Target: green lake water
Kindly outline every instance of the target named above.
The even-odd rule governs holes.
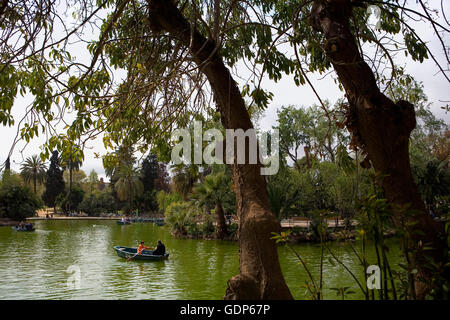
[[[0,227],[0,299],[223,299],[228,279],[237,274],[239,268],[237,243],[233,242],[210,240],[190,240],[173,238],[167,227],[159,227],[150,223],[139,223],[121,226],[114,221],[96,220],[43,220],[35,222],[36,232],[16,232],[10,227]],[[284,247],[279,247],[279,258],[286,281],[295,299],[307,299],[305,284],[308,277],[294,254]],[[120,245],[136,247],[140,240],[145,241],[146,245],[154,246],[158,239],[162,240],[170,254],[169,260],[154,262],[127,261],[118,257],[112,246]],[[328,288],[348,286],[354,288],[355,294],[348,296],[353,299],[361,299],[362,295],[352,277],[338,264],[329,262],[329,254],[325,254],[323,274],[324,278],[324,298],[329,299],[337,299],[336,294]],[[331,249],[360,279],[364,278],[358,259],[347,244],[331,243]],[[304,257],[315,276],[319,276],[320,254],[320,246],[313,244],[302,244],[293,246],[296,251]],[[390,241],[390,261],[392,266],[401,261],[399,249],[395,241]],[[369,263],[376,263],[375,252],[368,252]],[[80,282],[74,282],[75,276],[79,275]]]

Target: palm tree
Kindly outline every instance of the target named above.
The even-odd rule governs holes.
[[[178,165],[173,165],[171,168],[173,172],[173,180],[174,186],[176,191],[181,194],[184,200],[187,200],[188,194],[192,192],[193,187],[200,177],[199,168],[197,165],[193,164],[187,165],[182,164]]]
[[[232,189],[230,185],[230,179],[222,171],[215,175],[210,175],[206,177],[203,183],[195,185],[193,189],[192,201],[199,206],[206,207],[211,203],[215,205],[215,213],[217,225],[217,237],[220,239],[224,238],[228,233],[226,225],[223,207],[224,202],[226,201],[232,192]]]
[[[67,158],[63,158],[61,162],[61,165],[63,169],[67,169],[69,173],[69,186],[68,195],[69,199],[70,199],[73,187],[73,170],[77,171],[81,168],[82,162],[79,158],[79,157],[75,155],[75,151],[72,151],[68,156]],[[67,207],[66,209],[69,214],[71,210],[70,206],[71,204],[69,200],[67,203]]]
[[[74,155],[70,155],[68,159],[62,159],[61,164],[61,165],[63,169],[67,169],[69,173],[69,193],[70,193],[72,189],[73,179],[73,170],[78,171],[82,165],[82,161],[77,157],[72,156]]]
[[[21,175],[27,183],[33,180],[34,193],[36,194],[37,190],[36,189],[38,182],[42,184],[45,180],[47,167],[45,163],[36,155],[31,156],[33,157],[28,157],[25,162],[21,167]]]
[[[131,166],[123,166],[119,168],[117,173],[118,179],[114,185],[119,200],[124,201],[128,201],[129,206],[129,210],[131,210],[131,205],[133,200],[138,196],[143,193],[144,187],[140,178],[139,171]]]
[[[423,199],[428,206],[434,207],[435,203],[438,198],[446,196],[450,194],[450,169],[446,166],[448,166],[448,161],[441,161],[436,159],[428,162],[425,166],[424,170],[419,174],[418,181],[418,187]]]

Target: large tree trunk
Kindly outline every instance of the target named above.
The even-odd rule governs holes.
[[[311,169],[310,151],[310,148],[307,146],[305,146],[304,149],[306,164],[308,169]]]
[[[349,113],[347,117],[347,128],[352,134],[353,138],[352,142],[365,151],[376,171],[386,175],[382,182],[382,186],[386,197],[394,206],[396,224],[405,218],[405,212],[398,209],[398,205],[411,204],[411,209],[416,211],[410,221],[417,222],[410,230],[414,244],[413,263],[419,271],[416,275],[415,280],[417,298],[423,299],[430,289],[431,279],[430,273],[424,266],[426,253],[436,261],[442,262],[442,254],[445,243],[442,238],[444,229],[439,223],[435,222],[427,212],[411,173],[408,148],[410,134],[416,125],[414,107],[406,101],[399,101],[395,103],[383,94],[378,87],[373,72],[361,56],[358,50],[355,37],[351,32],[349,24],[352,9],[350,0],[315,0],[312,10],[311,21],[313,28],[323,33],[326,39],[324,46],[325,52],[332,63],[340,81],[344,87],[349,104]],[[427,252],[422,250],[420,244],[431,246],[436,249]]]
[[[260,173],[261,164],[252,165],[248,164],[233,164],[233,175],[239,219],[239,248],[240,274],[229,280],[226,292],[225,299],[293,299],[282,274],[275,242],[270,240],[271,232],[280,232],[280,225],[270,210],[267,193],[265,180]],[[155,31],[164,30],[181,41],[189,48],[194,60],[208,79],[213,90],[215,99],[220,109],[223,126],[228,129],[243,129],[244,131],[253,127],[239,88],[224,64],[214,42],[203,37],[195,28],[191,30],[190,25],[172,1],[166,0],[148,0],[150,11],[150,20]]]
[[[221,204],[222,203],[216,203],[215,210],[216,219],[217,223],[217,236],[219,239],[223,239],[224,237],[228,235],[228,233],[225,219],[224,214],[223,208]]]

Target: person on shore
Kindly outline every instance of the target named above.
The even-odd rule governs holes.
[[[162,244],[161,240],[158,240],[156,248],[153,252],[152,254],[155,255],[164,255],[165,253],[165,247],[163,243]]]

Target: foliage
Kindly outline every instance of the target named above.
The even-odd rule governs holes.
[[[152,211],[154,212],[158,210],[158,204],[156,196],[158,190],[164,189],[167,190],[168,188],[168,175],[165,169],[165,165],[163,163],[159,163],[156,155],[150,153],[144,160],[142,163],[140,171],[140,178],[142,182],[143,186],[143,193],[136,199],[137,203],[141,206],[143,210],[148,211]]]
[[[176,192],[182,195],[184,200],[188,200],[188,195],[191,193],[195,183],[199,180],[200,177],[199,166],[193,164],[187,165],[182,164],[178,165],[172,165],[173,175],[172,180]]]
[[[169,191],[170,189],[170,179],[169,175],[167,171],[167,167],[165,163],[159,162],[161,163],[158,163],[157,177],[155,181],[155,189],[159,191],[162,190]]]
[[[95,138],[95,132],[104,132],[104,147],[121,146],[117,152],[104,157],[104,165],[118,196],[127,201],[130,210],[140,187],[134,182],[136,175],[129,179],[119,171],[132,170],[135,163],[131,146],[136,146],[143,155],[153,145],[159,154],[167,154],[171,146],[169,140],[171,129],[183,127],[210,107],[211,93],[201,68],[192,67],[193,55],[177,34],[155,31],[159,26],[148,13],[148,2],[108,1],[82,6],[82,17],[75,29],[59,28],[57,21],[62,21],[55,3],[30,1],[14,2],[2,1],[0,17],[2,60],[0,67],[0,122],[11,127],[14,123],[12,108],[17,96],[28,92],[35,96],[27,118],[20,131],[20,138],[28,142],[42,131],[51,136],[44,146],[41,156],[42,160],[50,156],[50,151],[56,149],[71,156],[75,147],[79,160],[83,159],[82,151],[74,146],[84,135]],[[306,74],[310,72],[328,73],[333,67],[331,58],[324,53],[324,35],[311,26],[311,11],[316,1],[251,0],[243,2],[195,1],[175,2],[181,14],[188,17],[194,31],[216,44],[216,52],[230,69],[249,61],[254,72],[241,90],[242,97],[250,100],[249,110],[256,108],[255,115],[267,106],[273,95],[260,86],[265,73],[271,81],[279,81],[285,75],[292,75],[297,86],[310,82]],[[328,163],[308,163],[305,171],[297,159],[297,148],[303,143],[322,161],[335,162],[335,148],[342,142],[332,125],[333,117],[302,110],[303,114],[292,108],[292,117],[283,115],[281,123],[285,154],[292,152],[297,171],[289,172],[289,188],[287,198],[283,200],[281,184],[275,180],[270,182],[271,205],[277,212],[282,213],[282,204],[300,214],[308,214],[316,210],[337,210],[350,216],[355,195],[367,195],[357,173],[356,184],[350,175],[345,175]],[[371,59],[376,81],[397,99],[403,94],[416,95],[405,98],[417,106],[413,99],[421,96],[417,86],[392,63],[391,51],[402,52],[416,61],[432,58],[448,81],[447,74],[409,22],[417,17],[428,22],[447,53],[441,34],[444,29],[434,17],[438,12],[420,2],[424,13],[417,12],[413,6],[390,0],[376,3],[381,11],[381,39],[367,22],[369,13],[361,1],[352,1],[347,22],[356,33],[355,37],[362,52],[364,45],[376,46],[374,60],[364,51],[365,59]],[[430,181],[442,180],[439,170],[430,157],[428,138],[439,133],[419,132],[412,142],[411,159],[423,180],[422,193],[430,202],[437,201],[434,192],[445,194],[445,190],[428,188]],[[64,191],[64,182],[53,153],[43,198],[48,206],[53,206],[58,193]],[[175,170],[174,187],[186,201],[200,175],[197,166]],[[73,42],[73,36],[88,43],[91,60],[87,65],[71,56],[68,44]],[[74,115],[62,135],[53,135],[53,126],[60,122],[67,110]],[[83,32],[83,26],[98,27],[99,39],[83,38],[93,32]],[[112,68],[127,72],[117,84]],[[396,80],[411,90],[395,90]],[[105,16],[95,23],[93,19],[98,19],[97,10],[106,10]],[[443,162],[447,149],[435,150]],[[388,81],[384,70],[392,70],[392,80]],[[320,109],[327,115],[328,104],[323,102]],[[55,30],[67,30],[60,40]],[[385,209],[380,201],[373,207]],[[296,55],[284,50],[287,45]],[[320,284],[314,294],[321,293]]]
[[[98,216],[103,213],[110,213],[116,211],[115,201],[110,189],[99,192],[99,191],[94,192],[89,195],[84,197],[83,201],[79,204],[78,209],[83,212],[87,213],[90,216]]]
[[[121,201],[127,201],[128,206],[126,211],[130,211],[133,210],[132,203],[137,197],[143,193],[144,188],[142,183],[140,179],[140,175],[138,171],[134,168],[130,166],[121,166],[118,172],[118,180],[115,182],[114,187],[117,193],[118,197]]]
[[[299,196],[299,190],[294,187],[291,175],[292,175],[291,170],[284,165],[281,165],[280,169],[277,174],[266,177],[268,197],[269,199],[271,210],[276,217],[280,220],[289,216],[297,214],[296,203]]]
[[[419,190],[426,204],[430,206],[433,210],[442,206],[445,210],[445,201],[446,197],[450,196],[450,169],[448,166],[448,161],[440,161],[436,159],[427,162],[424,168],[416,166],[413,171],[416,179]]]
[[[196,226],[196,222],[195,218],[199,213],[198,209],[190,203],[182,201],[177,201],[179,202],[174,202],[169,205],[164,213],[165,217],[165,221],[171,228],[173,232],[178,232],[182,234],[187,234],[187,229]]]
[[[157,191],[158,190],[155,189],[151,190],[147,190],[136,196],[135,200],[136,204],[142,210],[144,211],[157,212],[158,210]]]
[[[158,163],[156,155],[149,153],[145,159],[143,161],[141,165],[140,173],[141,179],[144,189],[144,191],[151,191],[154,189],[155,185],[155,180],[157,179],[158,171]]]
[[[164,214],[169,206],[171,204],[175,202],[180,202],[182,201],[182,197],[180,194],[176,193],[169,193],[163,190],[162,190],[158,192],[156,196],[158,204],[159,211]]]
[[[289,156],[291,160],[296,164],[299,160],[298,155],[300,146],[304,146],[306,151],[316,154],[323,160],[335,162],[337,145],[348,142],[348,135],[338,126],[334,123],[340,118],[338,106],[331,110],[329,101],[325,101],[323,106],[314,105],[309,108],[292,106],[284,107],[277,111],[279,124],[277,128],[280,135],[280,149],[283,154]]]
[[[232,207],[225,204],[235,203],[235,195],[231,187],[231,177],[227,175],[225,171],[224,171],[206,176],[203,182],[195,185],[191,197],[191,201],[197,206],[204,209],[207,212],[214,207],[214,213],[216,217],[217,229],[220,237],[221,237],[228,233],[225,221],[225,214],[224,207]]]
[[[65,185],[63,178],[63,172],[61,169],[59,162],[58,151],[54,151],[50,160],[50,165],[47,171],[46,177],[45,188],[44,194],[42,196],[43,202],[49,207],[55,207],[55,201],[59,194],[63,193]]]
[[[33,181],[34,194],[36,194],[36,189],[37,183],[41,184],[45,181],[46,173],[47,168],[45,164],[37,155],[33,155],[33,156],[26,159],[24,164],[21,167],[21,175],[26,183]]]
[[[199,207],[207,207],[211,208],[218,204],[224,207],[228,207],[230,208],[234,207],[235,200],[235,196],[231,186],[231,177],[225,174],[225,172],[220,172],[214,175],[208,175],[201,184],[200,182],[194,186],[191,196],[191,200]]]
[[[98,189],[99,183],[98,175],[96,171],[93,168],[90,173],[87,179],[88,186],[87,190],[87,194],[91,195],[94,191],[94,190]]]
[[[80,210],[79,205],[82,203],[85,192],[82,190],[80,186],[75,185],[70,192],[68,191],[64,193],[60,193],[57,197],[55,201],[56,205],[60,207],[66,215],[73,211],[78,211]]]
[[[23,186],[19,175],[11,174],[8,169],[3,174],[0,184],[0,218],[10,218],[16,220],[21,220],[35,215],[38,209],[42,208],[43,204],[41,200],[27,187]]]

